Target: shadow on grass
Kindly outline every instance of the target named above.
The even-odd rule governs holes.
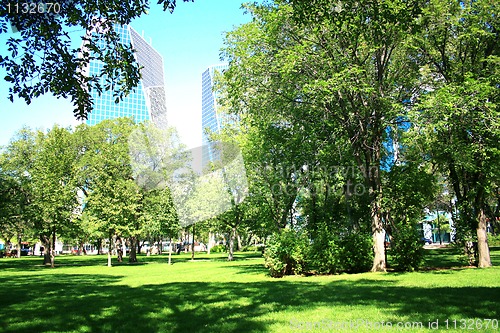
[[[209,254],[205,253],[196,253],[195,256],[194,261],[227,261],[228,253],[222,252],[217,253],[213,253]],[[236,252],[233,256],[235,261],[242,260],[262,258],[262,253],[258,252]],[[191,257],[191,253],[182,253],[179,255],[172,255],[172,261],[177,262],[188,261],[192,261]],[[163,255],[158,259],[163,261],[162,257],[168,260],[168,256]],[[155,258],[153,260],[158,260],[151,255],[150,257],[143,257],[147,260],[151,260],[150,258]]]
[[[494,266],[499,266],[500,264],[500,247],[490,247],[490,257],[491,261]]]
[[[446,248],[430,249],[424,249],[424,263],[423,265],[424,269],[435,268],[441,269],[444,268],[453,268],[462,267],[464,263],[460,258],[460,253],[459,249],[450,246]]]
[[[342,280],[324,284],[301,280],[293,281],[285,280],[236,283],[175,282],[158,285],[146,285],[135,287],[116,284],[121,280],[121,276],[89,275],[43,275],[31,280],[17,276],[0,278],[0,303],[2,307],[0,314],[0,328],[4,332],[175,332],[266,332],[273,323],[281,324],[286,332],[290,325],[286,320],[263,318],[269,311],[269,305],[275,311],[293,311],[310,310],[320,306],[346,306],[360,309],[377,307],[385,320],[406,316],[424,322],[436,318],[499,318],[500,314],[497,304],[500,297],[498,288],[472,287],[448,288],[444,287],[426,288],[397,286],[391,281],[363,279],[354,281]],[[257,269],[251,264],[242,270],[251,272]]]
[[[19,258],[0,258],[0,271],[8,270],[23,271],[35,271],[47,268],[43,264],[43,258],[36,256],[30,256]],[[87,266],[107,266],[107,255],[91,255],[85,256],[63,255],[55,257],[55,264],[56,268],[70,266],[74,267]],[[137,254],[138,262],[132,263],[128,263],[128,256],[124,257],[123,262],[118,262],[115,255],[112,260],[112,266],[141,265],[152,263],[164,263],[168,262],[168,254],[147,256],[144,254]],[[213,253],[209,255],[205,253],[196,253],[194,261],[214,261],[227,262],[227,254],[223,253]],[[262,253],[246,252],[235,253],[234,259],[235,261],[251,259],[257,259],[262,257]],[[191,261],[191,253],[181,253],[180,255],[172,254],[172,263]]]

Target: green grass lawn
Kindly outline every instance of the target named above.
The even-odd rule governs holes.
[[[366,332],[429,331],[430,322],[441,331],[446,329],[446,319],[450,331],[456,326],[467,325],[462,331],[498,332],[500,329],[486,328],[487,319],[500,320],[500,247],[491,251],[495,267],[487,269],[456,268],[459,264],[458,256],[446,249],[427,250],[426,265],[441,265],[449,269],[429,270],[411,273],[368,273],[349,275],[272,278],[268,277],[261,258],[251,253],[238,253],[234,262],[226,262],[224,254],[200,255],[193,262],[188,255],[174,256],[174,265],[166,265],[166,256],[139,257],[140,264],[120,264],[110,268],[106,267],[106,256],[57,257],[55,269],[41,267],[41,258],[0,259],[0,332],[255,332],[320,332],[339,331]],[[398,323],[408,327],[398,329]],[[475,324],[484,325],[479,331]],[[423,329],[414,328],[422,323]]]

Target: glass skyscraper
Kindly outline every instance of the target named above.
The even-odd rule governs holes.
[[[213,91],[214,81],[214,77],[217,72],[221,72],[229,66],[226,64],[217,65],[211,66],[202,73],[202,167],[205,168],[208,163],[217,159],[217,152],[211,147],[209,137],[210,133],[219,133],[224,124],[224,120],[222,119],[221,115],[217,113],[218,104],[217,103],[217,93]]]
[[[147,120],[153,121],[158,127],[162,128],[166,127],[166,101],[163,68],[163,58],[146,40],[131,27],[127,25],[121,26],[115,24],[115,29],[120,38],[120,42],[124,44],[131,44],[135,51],[135,58],[139,65],[143,67],[141,71],[142,75],[139,85],[118,103],[115,103],[115,98],[112,91],[102,91],[100,96],[94,88],[91,93],[94,101],[94,107],[92,112],[88,116],[86,123],[89,125],[94,125],[106,119],[111,119],[119,117],[132,117],[135,122],[141,122]],[[95,75],[99,73],[103,67],[103,63],[96,60],[92,60],[87,69],[89,75]],[[93,31],[92,36],[96,41],[99,47],[105,47],[103,39],[99,38],[99,33]],[[101,78],[103,86],[105,79]]]

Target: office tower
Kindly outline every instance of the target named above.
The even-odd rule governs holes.
[[[217,159],[217,152],[211,147],[209,137],[210,133],[219,133],[224,124],[224,119],[217,112],[218,105],[217,100],[217,92],[213,91],[214,81],[214,77],[218,71],[220,73],[229,66],[226,64],[217,65],[211,66],[202,73],[202,150],[202,167],[205,168],[208,163]]]
[[[124,44],[131,44],[135,52],[135,59],[142,68],[142,77],[138,86],[123,99],[119,103],[115,103],[115,98],[112,91],[103,91],[100,96],[95,89],[91,92],[94,102],[94,107],[92,112],[88,116],[86,123],[89,125],[94,125],[106,119],[111,119],[119,117],[132,117],[137,122],[141,122],[147,120],[153,121],[159,128],[166,128],[166,100],[164,84],[163,65],[163,58],[146,40],[131,27],[127,25],[121,26],[115,24],[115,30],[120,38],[120,42]],[[94,75],[99,73],[104,63],[94,60],[90,62],[87,70],[89,75]],[[91,36],[97,40],[98,47],[105,47],[105,45],[99,45],[105,41],[99,38],[99,33],[94,31]],[[104,78],[102,78],[102,84],[104,83]]]

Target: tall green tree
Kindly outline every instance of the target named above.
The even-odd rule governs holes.
[[[499,91],[498,87],[500,54],[498,4],[485,0],[469,2],[451,2],[431,1],[421,19],[423,28],[422,33],[416,36],[415,40],[422,62],[422,80],[428,90],[420,96],[420,104],[412,119],[416,126],[417,135],[426,140],[422,145],[426,148],[425,153],[440,165],[442,172],[447,175],[456,196],[459,211],[458,236],[463,241],[477,241],[477,267],[486,267],[491,265],[487,240],[487,199],[494,196],[499,182],[500,134]]]
[[[153,190],[149,192],[145,195],[143,212],[141,217],[143,220],[143,230],[145,238],[151,240],[157,240],[161,250],[162,239],[166,238],[170,241],[178,235],[180,228],[179,221],[173,200],[169,188],[165,187],[166,188]],[[171,261],[171,251],[169,251],[169,264]]]
[[[80,150],[86,151],[79,160],[79,181],[80,187],[85,195],[84,202],[85,206],[84,211],[94,217],[92,221],[97,224],[96,229],[105,234],[109,242],[108,247],[108,266],[111,266],[111,250],[114,237],[131,237],[134,241],[139,228],[139,219],[142,196],[140,189],[133,177],[130,157],[128,147],[128,139],[135,126],[133,120],[125,117],[112,120],[106,120],[92,127],[82,126],[79,130],[85,140],[81,141]],[[135,253],[135,241],[130,245],[132,257]]]
[[[32,200],[31,185],[30,179],[27,170],[30,164],[30,159],[24,159],[30,156],[32,133],[26,129],[22,129],[10,143],[6,150],[0,153],[0,237],[6,241],[9,249],[11,241],[15,239],[17,246],[17,256],[20,257],[21,253],[21,241],[31,233],[33,220],[32,211],[29,205]]]
[[[35,143],[36,148],[30,175],[33,186],[33,208],[37,213],[34,223],[34,227],[45,248],[44,263],[54,267],[56,237],[65,235],[72,227],[76,209],[79,205],[75,180],[75,163],[77,152],[72,141],[72,133],[66,129],[55,126],[48,133],[38,132]]]
[[[175,201],[170,187],[183,182],[183,178],[178,171],[188,167],[189,158],[187,149],[180,141],[178,134],[174,128],[160,128],[151,122],[146,122],[137,125],[131,134],[128,141],[133,177],[141,190],[142,200],[142,208],[140,212],[140,218],[142,222],[142,236],[148,238],[152,236],[160,241],[164,237],[172,238],[176,236],[180,227],[178,214]]]
[[[234,102],[230,105],[235,111],[284,119],[277,128],[301,128],[312,122],[316,122],[315,130],[330,124],[332,139],[337,135],[347,139],[353,158],[363,177],[363,182],[370,197],[370,209],[374,256],[372,271],[384,271],[386,266],[384,251],[384,228],[382,200],[381,163],[384,150],[383,144],[388,126],[397,124],[399,115],[404,112],[403,101],[410,99],[416,78],[413,62],[409,60],[405,42],[414,25],[419,9],[416,3],[396,0],[382,4],[370,1],[344,1],[335,6],[329,1],[318,0],[307,4],[300,1],[276,1],[272,4],[252,6],[248,8],[254,17],[252,22],[228,34],[225,54],[230,63],[230,68],[225,74],[228,84],[227,95]]]

